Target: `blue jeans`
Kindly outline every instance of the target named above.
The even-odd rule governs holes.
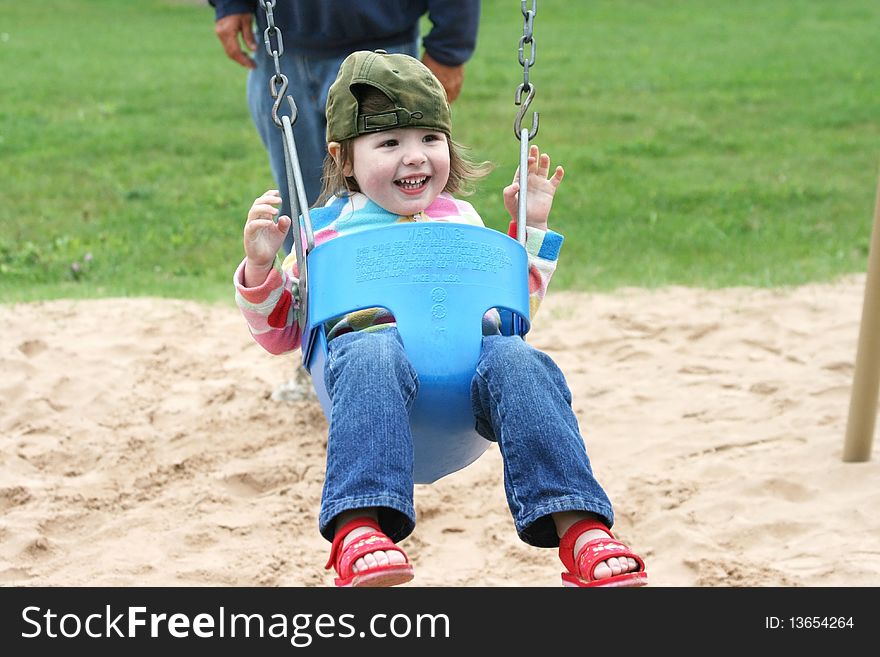
[[[599,515],[610,528],[613,523],[613,507],[593,473],[571,404],[571,395],[562,373],[550,357],[527,344],[520,337],[484,336],[480,360],[470,388],[477,430],[488,439],[497,441],[503,461],[505,491],[518,535],[526,543],[540,547],[555,547],[560,543],[550,514],[565,511],[587,511]],[[326,470],[319,521],[320,533],[332,541],[336,516],[345,511],[378,506],[380,526],[391,539],[398,542],[412,532],[415,525],[412,470],[413,452],[407,412],[419,389],[418,377],[407,358],[397,329],[390,328],[376,332],[352,332],[331,340],[325,367],[325,381],[332,404]]]
[[[280,60],[282,73],[287,76],[289,85],[287,93],[292,96],[297,107],[297,118],[292,127],[307,199],[310,206],[314,204],[320,194],[322,169],[326,150],[326,129],[325,108],[328,91],[345,56],[326,57],[296,53],[287,49]],[[271,111],[274,102],[270,94],[269,82],[275,72],[273,60],[267,53],[263,43],[263,35],[258,32],[255,36],[258,47],[254,54],[256,68],[250,71],[247,83],[247,98],[252,119],[268,153],[272,173],[283,200],[281,213],[290,216],[282,132],[272,120]],[[418,57],[418,41],[384,47],[388,52],[409,54]],[[293,247],[293,231],[289,231],[284,244],[284,253],[289,254]],[[279,109],[279,117],[290,114],[289,105],[285,98]]]

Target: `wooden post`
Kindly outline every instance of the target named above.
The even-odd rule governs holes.
[[[853,382],[843,457],[844,462],[861,462],[870,460],[872,443],[877,413],[878,391],[880,387],[880,181],[878,187],[868,264],[868,268]]]

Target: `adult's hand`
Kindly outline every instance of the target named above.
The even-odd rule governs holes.
[[[463,82],[464,72],[464,65],[452,66],[447,66],[438,62],[426,52],[425,52],[422,58],[423,63],[437,78],[446,91],[449,102],[453,102],[460,94]]]
[[[216,21],[215,26],[215,31],[228,57],[246,68],[255,68],[256,64],[247,52],[243,51],[240,44],[239,35],[248,49],[252,52],[256,50],[257,45],[252,30],[253,13],[243,13],[241,14],[230,14]]]

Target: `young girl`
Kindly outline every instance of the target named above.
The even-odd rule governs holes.
[[[477,430],[498,444],[504,465],[506,495],[520,539],[537,547],[559,547],[563,584],[571,586],[641,586],[647,582],[644,561],[612,536],[613,507],[593,473],[571,404],[571,395],[561,372],[551,359],[516,336],[501,336],[496,312],[484,317],[482,350],[471,392]],[[376,308],[349,313],[329,325],[325,381],[332,402],[325,479],[319,518],[320,533],[332,543],[327,568],[336,568],[336,586],[393,586],[413,578],[413,567],[397,544],[414,530],[412,450],[407,410],[419,387],[390,312]],[[452,196],[489,168],[467,161],[451,138],[451,118],[443,87],[419,61],[405,55],[360,51],[344,60],[327,100],[327,152],[322,199],[327,204],[311,212],[316,244],[344,234],[400,222],[445,221],[483,225],[473,206]],[[293,256],[275,269],[275,257],[292,222],[286,215],[274,220],[281,197],[272,189],[253,202],[244,230],[245,258],[234,275],[236,298],[255,340],[274,355],[298,349],[302,334],[294,313],[299,296]],[[533,317],[555,268],[562,237],[546,226],[552,201],[565,172],[558,166],[550,176],[550,158],[532,145],[528,160],[527,237],[531,312]],[[504,206],[514,218],[518,202],[519,172],[503,191]]]

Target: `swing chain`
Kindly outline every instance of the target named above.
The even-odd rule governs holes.
[[[523,34],[519,41],[518,54],[519,63],[523,66],[523,81],[516,90],[515,97],[515,103],[520,109],[514,123],[514,132],[518,141],[527,134],[527,140],[531,140],[536,136],[538,129],[539,113],[535,112],[532,117],[532,128],[526,133],[522,127],[522,121],[535,95],[535,87],[529,80],[529,70],[536,60],[536,44],[533,33],[534,18],[537,10],[537,0],[532,0],[530,9],[527,9],[527,0],[521,0],[521,9],[524,19]],[[525,55],[525,48],[528,43],[529,51],[528,56]],[[523,92],[527,93],[526,100],[522,100]]]
[[[278,115],[279,108],[288,88],[288,78],[281,72],[280,59],[284,51],[282,32],[275,24],[273,11],[277,0],[259,0],[261,6],[265,12],[267,20],[267,27],[264,32],[264,43],[268,54],[273,60],[275,72],[269,81],[270,94],[274,101],[271,113],[273,121],[278,128],[283,128],[282,122]],[[287,94],[287,99],[291,109],[291,124],[296,121],[297,109],[293,97]],[[277,45],[273,44],[273,36]]]
[[[299,221],[294,220],[291,227],[293,238],[293,248],[299,276],[300,301],[298,315],[300,322],[303,326],[307,325],[308,277],[306,255],[314,245],[314,241],[308,204],[292,127],[297,117],[297,107],[291,94],[286,94],[288,87],[288,78],[281,72],[280,59],[284,51],[281,31],[275,24],[273,11],[277,0],[259,0],[267,20],[267,27],[264,32],[264,40],[267,52],[274,62],[275,72],[269,82],[270,92],[274,102],[271,112],[273,121],[282,133],[282,146],[284,154],[287,194],[291,218],[299,217]],[[290,107],[291,115],[279,116],[278,110],[285,96]],[[272,46],[274,37],[277,47]]]

